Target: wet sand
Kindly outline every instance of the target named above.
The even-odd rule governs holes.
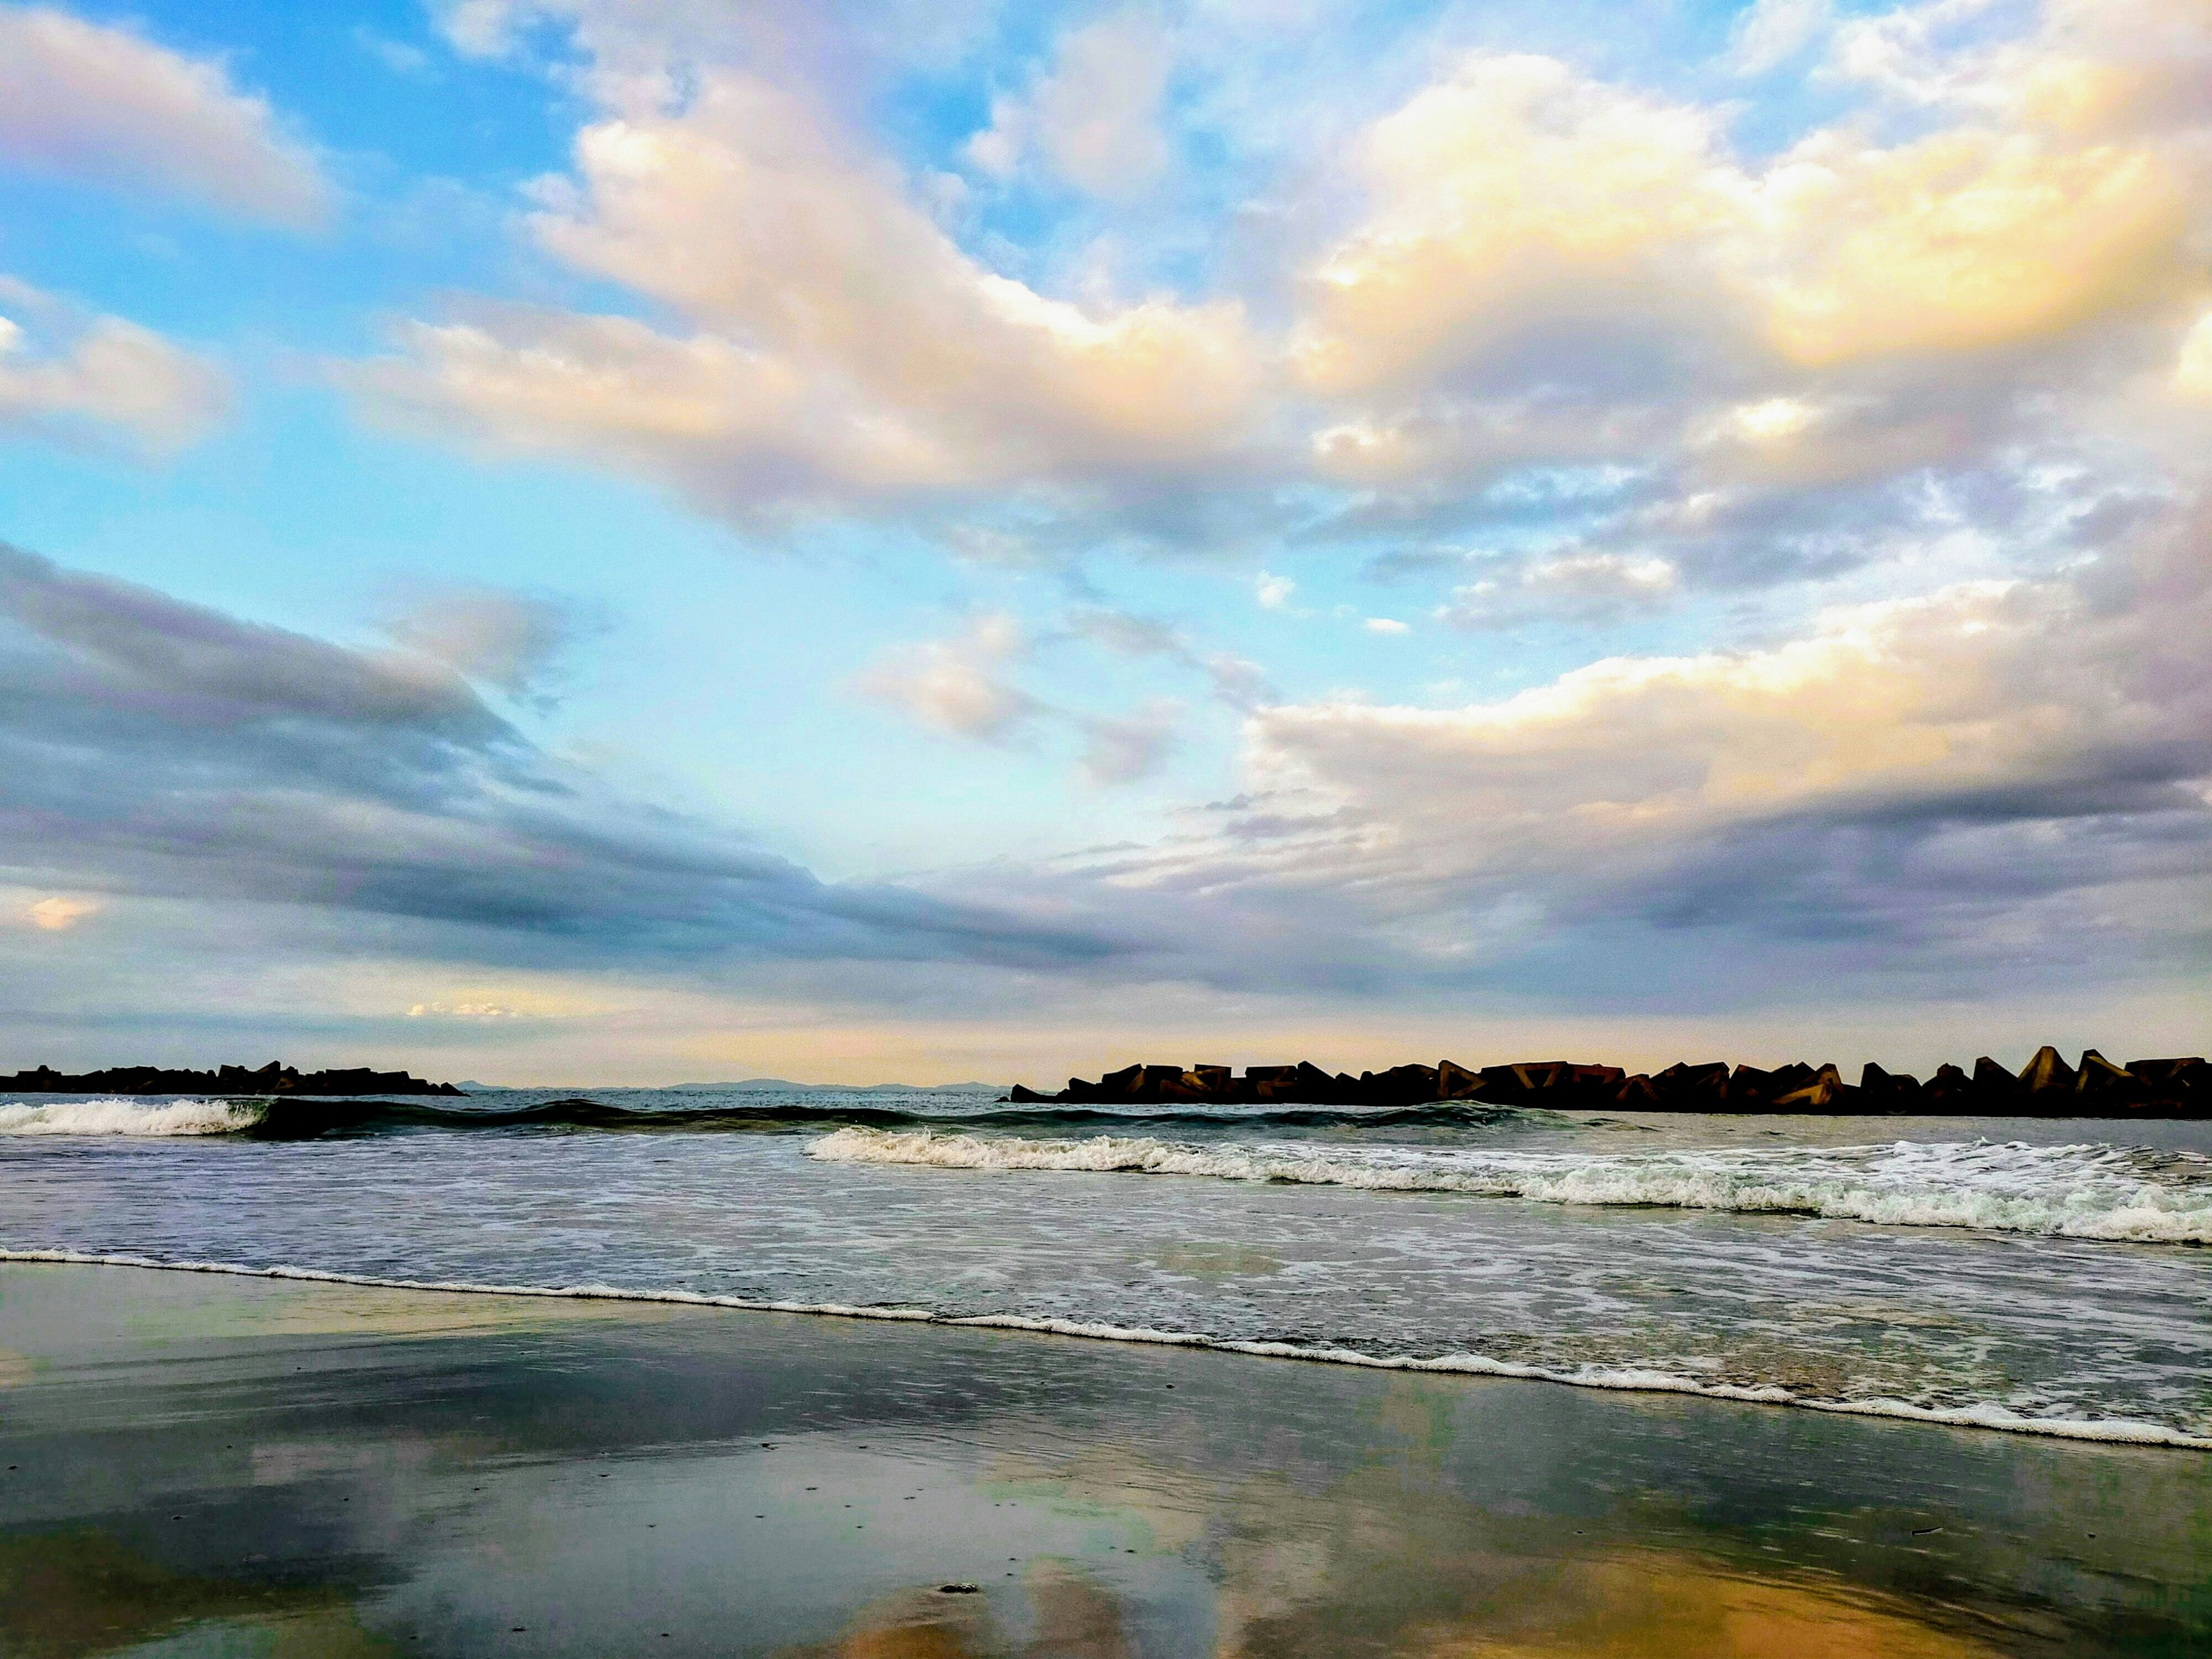
[[[704,1655],[986,1656],[1374,1655],[1701,1659],[2196,1653],[2212,1646],[2212,1455],[1835,1417],[1693,1398],[1594,1393],[1534,1382],[1372,1371],[1007,1333],[636,1304],[462,1296],[81,1267],[9,1266],[0,1273],[0,1653],[27,1656]]]

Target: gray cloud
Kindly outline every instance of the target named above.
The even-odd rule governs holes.
[[[571,605],[547,598],[478,586],[436,586],[413,592],[387,626],[395,641],[448,665],[478,685],[489,685],[542,708],[556,701],[549,691],[560,659],[580,634],[594,631],[601,624]]]
[[[757,957],[919,958],[1045,965],[1099,958],[1113,948],[1099,935],[895,888],[830,884],[714,827],[615,796],[537,750],[449,667],[417,653],[361,651],[258,625],[0,547],[0,861],[17,881],[75,890],[301,905],[412,927],[406,939],[425,954],[550,965],[636,965]]]

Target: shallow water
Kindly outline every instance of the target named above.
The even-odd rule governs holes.
[[[0,1103],[0,1248],[392,1279],[908,1311],[1379,1363],[1535,1375],[1602,1386],[1671,1389],[2074,1435],[2197,1443],[2212,1437],[2212,1125],[1988,1120],[1565,1116],[1456,1106],[1384,1114],[1330,1110],[1007,1111],[983,1095],[712,1094],[602,1091],[590,1109],[519,1091],[391,1108],[22,1098]]]

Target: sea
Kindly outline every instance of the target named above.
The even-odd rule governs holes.
[[[478,1090],[462,1099],[365,1102],[0,1097],[0,1259],[121,1264],[470,1291],[695,1302],[847,1317],[975,1323],[1112,1341],[1200,1346],[1280,1360],[1540,1378],[1570,1386],[1708,1395],[1786,1408],[1909,1418],[2024,1433],[2212,1450],[2212,1123],[1559,1113],[1457,1102],[1406,1108],[1007,1106],[988,1087],[902,1091],[734,1085],[673,1090]]]

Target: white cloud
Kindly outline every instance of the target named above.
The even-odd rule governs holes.
[[[1248,722],[1249,813],[1219,839],[1162,847],[1142,876],[1125,863],[1124,885],[1182,895],[1237,891],[1237,913],[1249,927],[1306,926],[1437,967],[1516,951],[1566,951],[1572,932],[1601,953],[1653,927],[1728,927],[1743,938],[1741,963],[1764,960],[1753,935],[1798,934],[1848,945],[1859,963],[1977,957],[2016,975],[2028,961],[2075,961],[2111,945],[2110,969],[2135,972],[2130,950],[2200,950],[2212,817],[2202,779],[2212,774],[2212,605],[2201,520],[2161,527],[2138,556],[2081,580],[1963,583],[1924,598],[1836,609],[1802,636],[1757,649],[1604,659],[1499,702],[1434,708],[1335,699],[1261,708]],[[1689,940],[1673,949],[1686,984],[1707,971]],[[2138,608],[2111,603],[2123,569]],[[1193,918],[1200,932],[1228,932],[1224,915]]]
[[[340,371],[380,409],[447,424],[495,447],[605,453],[674,480],[720,510],[761,516],[788,507],[1060,482],[1115,491],[1215,473],[1246,443],[1260,368],[1242,307],[1232,301],[1188,306],[1164,297],[1089,307],[1050,297],[983,266],[951,241],[889,166],[853,152],[806,100],[744,74],[709,70],[681,113],[606,119],[578,137],[578,179],[544,184],[532,228],[547,251],[580,271],[624,283],[689,319],[690,333],[667,334],[624,319],[487,307],[450,324],[406,325],[400,356]]]
[[[1580,552],[1528,558],[1503,575],[1489,577],[1454,589],[1451,603],[1438,612],[1443,619],[1465,628],[1496,628],[1533,621],[1588,622],[1609,619],[1632,611],[1650,609],[1671,599],[1680,586],[1680,571],[1670,561],[1653,556]]]
[[[1831,27],[1834,20],[1832,0],[1759,0],[1740,15],[1731,31],[1730,64],[1738,73],[1752,76],[1767,73],[1804,52]]]
[[[1370,633],[1386,635],[1398,635],[1410,632],[1410,626],[1403,621],[1383,617],[1369,617],[1363,623],[1364,629]]]
[[[927,725],[945,733],[988,744],[1006,743],[1042,711],[1044,706],[1001,677],[1006,666],[1025,655],[1027,646],[1018,622],[1009,616],[994,613],[978,617],[961,636],[890,651],[856,683],[862,693],[900,707]]]
[[[1262,608],[1280,611],[1288,607],[1296,592],[1297,585],[1293,579],[1261,571],[1255,579],[1255,593],[1258,603]]]
[[[128,28],[100,27],[48,7],[0,7],[0,163],[191,197],[228,213],[295,226],[314,225],[327,216],[331,190],[307,149],[283,133],[266,101],[236,88],[222,63],[171,52]]]
[[[1735,376],[1761,362],[1767,374],[2032,344],[2171,296],[2191,278],[2186,234],[2196,169],[2189,146],[2145,137],[2097,143],[2035,125],[1960,124],[1887,144],[1850,121],[1820,130],[1761,166],[1747,168],[1723,143],[1719,112],[1594,81],[1550,58],[1477,52],[1367,130],[1356,151],[1368,191],[1368,212],[1311,270],[1294,349],[1309,384],[1338,395],[1436,385],[1475,372],[1522,377],[1530,366],[1513,351],[1571,328],[1688,343]]]
[[[13,279],[0,276],[0,432],[13,428],[64,441],[120,438],[149,457],[169,455],[203,438],[221,422],[229,404],[229,383],[216,367],[144,328],[116,316],[86,317],[68,304]]]
[[[1170,153],[1158,123],[1172,52],[1157,19],[1138,12],[1094,22],[1068,33],[1059,44],[1054,69],[1021,97],[994,100],[992,125],[971,137],[965,150],[973,165],[996,178],[1011,177],[1031,149],[1041,150],[1058,177],[1093,195],[1120,200],[1139,193],[1167,167]]]

